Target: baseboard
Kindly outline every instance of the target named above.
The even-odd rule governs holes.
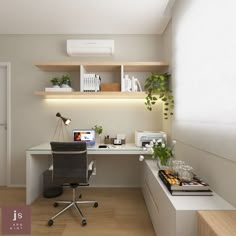
[[[26,188],[26,185],[19,185],[15,184],[11,184],[6,187],[13,188]]]
[[[123,185],[94,185],[90,184],[89,187],[94,188],[141,188],[141,186],[139,185],[129,185],[131,186]]]

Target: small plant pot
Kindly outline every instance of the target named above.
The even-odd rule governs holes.
[[[57,84],[56,84],[51,87],[55,88],[59,88],[61,87]]]
[[[64,88],[70,88],[69,84],[62,84],[61,87]]]

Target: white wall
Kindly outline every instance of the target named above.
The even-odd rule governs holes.
[[[11,61],[12,75],[12,143],[11,184],[16,185],[25,185],[25,149],[51,140],[57,122],[56,113],[60,111],[63,115],[72,119],[72,123],[69,129],[76,128],[90,128],[96,124],[104,126],[104,134],[114,135],[118,133],[125,133],[127,136],[127,142],[134,142],[134,132],[136,129],[155,130],[160,130],[162,126],[161,111],[161,106],[157,106],[152,113],[147,110],[144,105],[144,100],[135,101],[131,100],[100,101],[94,100],[46,100],[41,97],[33,95],[34,91],[43,90],[46,86],[50,85],[49,80],[55,73],[42,72],[32,64],[35,62],[60,61],[93,61],[97,60],[104,61],[154,61],[163,60],[163,46],[162,37],[158,36],[124,35],[92,36],[60,35],[0,35],[0,61]],[[75,38],[111,38],[115,40],[115,57],[90,58],[75,58],[68,57],[66,53],[66,40]],[[104,184],[104,175],[106,180],[111,180],[110,184],[122,184],[126,182],[129,185],[137,185],[139,177],[139,170],[135,167],[139,166],[138,158],[119,159],[114,157],[109,160],[112,164],[119,167],[116,171],[116,175],[113,179],[111,169],[103,175],[99,174],[94,181],[98,186]],[[107,162],[104,157],[98,165],[106,169]],[[121,176],[120,183],[114,183],[115,179],[118,174]],[[78,74],[73,73],[73,83],[76,84]],[[127,164],[132,168],[138,171],[127,171]],[[105,184],[109,185],[109,181],[106,181]],[[129,176],[132,172],[132,178]]]
[[[236,59],[236,29],[233,24],[236,20],[235,10],[236,6],[236,1],[210,0],[182,0],[176,1],[175,12],[172,21],[172,68],[176,107],[173,125],[173,137],[177,139],[178,143],[176,152],[179,159],[183,159],[192,164],[197,172],[208,181],[215,191],[236,206],[236,192],[234,191],[236,167],[236,147],[235,143],[236,137],[236,97],[235,93],[236,83],[236,69],[235,65]]]
[[[170,21],[163,35],[163,47],[165,59],[165,61],[169,63],[169,72],[172,76],[172,25],[171,21]],[[164,119],[164,116],[162,121],[163,127],[163,131],[167,134],[169,142],[171,140],[172,128],[171,124],[174,117],[175,116],[169,116],[168,120]],[[173,91],[172,86],[173,88],[172,81],[172,77],[171,76],[169,83],[170,83],[170,87]]]

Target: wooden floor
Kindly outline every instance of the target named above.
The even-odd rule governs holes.
[[[82,227],[80,223],[80,218],[75,209],[72,208],[55,219],[53,226],[49,227],[47,224],[48,219],[56,213],[61,207],[54,208],[53,203],[55,199],[70,199],[72,195],[71,189],[66,189],[63,195],[57,198],[51,199],[46,199],[42,197],[38,199],[31,205],[32,217],[32,236],[48,235],[53,236],[74,236],[72,235],[88,236],[155,236],[152,224],[148,214],[142,194],[140,189],[131,188],[85,188],[81,191],[83,195],[82,200],[97,200],[99,204],[98,208],[88,207],[81,208],[84,215],[87,220],[87,226]],[[25,204],[25,189],[11,188],[0,188],[0,205],[16,205]]]

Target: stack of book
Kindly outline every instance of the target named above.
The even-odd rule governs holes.
[[[159,170],[158,174],[160,178],[163,182],[171,194],[175,196],[209,196],[213,195],[213,193],[210,189],[209,185],[201,179],[195,175],[194,176],[192,181],[181,181],[178,177],[173,171],[169,170]]]
[[[83,92],[99,92],[100,90],[101,79],[99,75],[93,74],[85,74],[84,74],[82,79],[81,77],[82,82],[81,80],[81,86],[80,91]]]

